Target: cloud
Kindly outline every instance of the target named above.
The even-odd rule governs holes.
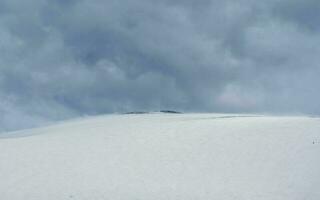
[[[273,13],[281,19],[286,21],[297,25],[301,28],[311,32],[315,31],[319,31],[319,23],[317,19],[319,19],[320,15],[319,11],[320,7],[319,1],[313,0],[301,1],[297,0],[294,0],[290,1],[281,1],[274,5]]]
[[[304,1],[254,1],[248,0],[234,1],[230,0],[224,1],[195,0],[153,1],[141,0],[133,2],[128,0],[118,1],[82,0],[78,1],[44,0],[33,0],[27,3],[15,0],[0,1],[0,113],[2,117],[0,121],[0,130],[11,130],[40,125],[49,122],[73,117],[113,112],[124,112],[132,110],[148,110],[173,109],[185,111],[234,112],[270,112],[320,114],[319,97],[320,82],[317,76],[320,70],[319,63],[320,39],[318,25],[317,2],[312,0]]]

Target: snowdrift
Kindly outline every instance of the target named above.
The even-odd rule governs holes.
[[[320,200],[320,119],[305,117],[286,117],[210,114],[167,114],[126,115],[109,115],[69,121],[52,126],[3,134],[0,137],[0,200],[62,200],[66,199],[89,200],[192,200],[196,199],[237,200]]]

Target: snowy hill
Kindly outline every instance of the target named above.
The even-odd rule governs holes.
[[[167,114],[124,115],[109,115],[69,121],[52,126],[3,134],[0,139],[0,200],[62,200],[66,199],[87,200],[172,200],[210,200],[320,200],[320,119],[304,117],[283,117],[215,114]]]

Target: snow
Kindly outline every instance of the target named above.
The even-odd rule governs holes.
[[[296,117],[219,114],[156,114],[109,115],[73,120],[46,127],[2,134],[0,140],[0,200],[62,200],[66,199],[89,200],[192,200],[196,199],[239,200],[320,200],[320,119],[300,116]]]

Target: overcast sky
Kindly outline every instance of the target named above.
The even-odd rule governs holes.
[[[259,112],[291,114],[320,114],[320,4],[319,0],[177,0],[32,0],[28,1],[16,0],[0,0],[0,131],[12,130],[42,125],[48,122],[87,115],[140,110],[150,110],[171,109],[189,112]]]

